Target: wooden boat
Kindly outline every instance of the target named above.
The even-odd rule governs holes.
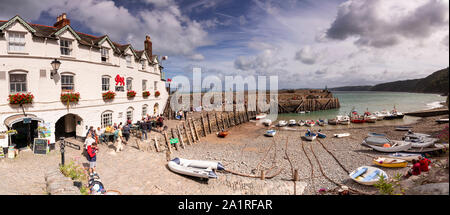
[[[334,134],[334,138],[335,137],[339,138],[346,137],[350,136],[350,133],[343,133],[339,134]]]
[[[420,154],[405,153],[397,152],[395,153],[391,153],[393,154],[386,155],[386,157],[391,158],[400,159],[411,162],[411,161],[415,159],[418,160],[420,155]]]
[[[437,143],[429,147],[423,148],[411,148],[407,150],[403,151],[405,152],[414,153],[430,153],[440,151],[446,149],[448,149],[448,144],[437,144]]]
[[[449,119],[447,118],[445,119],[439,119],[435,121],[440,124],[445,123],[449,123]]]
[[[408,131],[412,129],[414,127],[406,126],[399,126],[394,129],[397,131]]]
[[[431,137],[431,135],[420,133],[409,132],[405,134],[404,137],[407,138],[415,139],[426,138]]]
[[[181,174],[191,176],[202,178],[213,178],[213,179],[217,178],[217,177],[216,173],[212,170],[224,170],[224,168],[222,164],[218,162],[207,161],[193,160],[189,160],[180,158],[176,158],[170,161],[169,160],[168,166],[171,171]]]
[[[298,123],[294,120],[293,119],[289,120],[289,121],[288,125],[291,126],[296,126],[297,124]]]
[[[387,174],[382,170],[378,168],[369,166],[361,166],[349,174],[349,177],[355,181],[356,182],[365,185],[373,185],[379,181],[379,175],[383,175],[385,180],[389,179],[388,178]]]
[[[372,132],[368,133],[369,136],[381,136],[385,137],[386,135],[387,134],[383,134]]]
[[[309,127],[313,127],[315,124],[315,122],[311,120],[307,120],[305,123],[305,125]]]
[[[268,130],[265,132],[265,136],[272,137],[274,137],[276,133],[276,131],[274,130]]]
[[[284,120],[280,120],[278,123],[278,126],[281,127],[288,125],[286,124],[288,123]]]
[[[320,126],[324,126],[325,124],[324,120],[318,119],[320,120],[317,120],[316,124]]]
[[[308,130],[305,134],[305,136],[304,136],[306,140],[312,141],[316,139],[317,135],[318,134],[311,132],[308,128]]]
[[[377,117],[375,116],[370,115],[365,117],[365,121],[369,123],[376,123],[377,119]]]
[[[365,122],[365,120],[360,118],[353,118],[352,120],[351,118],[351,123],[360,124]]]
[[[386,144],[389,144],[389,147],[385,147],[385,145],[381,146],[371,145],[367,145],[371,148],[377,151],[384,152],[398,152],[405,151],[411,148],[411,144],[410,142],[400,141],[391,141],[391,144],[388,143]],[[391,145],[392,143],[394,145]]]
[[[256,115],[256,120],[260,120],[266,117],[268,115],[264,113],[261,113]]]
[[[222,138],[226,137],[229,133],[228,131],[220,131],[222,132],[218,132],[217,135],[217,136]]]
[[[318,138],[323,138],[321,139],[326,138],[326,135],[324,133],[318,132],[317,135]]]
[[[402,168],[407,166],[408,162],[404,160],[400,159],[390,158],[383,157],[379,157],[379,158],[373,160],[373,164],[384,167],[393,168]]]
[[[362,145],[367,146],[372,145],[379,146],[383,146],[385,144],[390,144],[391,142],[391,140],[384,136],[367,136],[363,141]]]
[[[338,120],[336,119],[328,119],[328,124],[333,125],[337,125],[338,124]]]
[[[298,123],[299,126],[304,126],[305,124],[305,122],[303,120],[299,120]]]
[[[421,138],[411,138],[407,137],[403,139],[407,142],[411,142],[412,149],[413,148],[424,148],[429,147],[434,145],[434,143],[439,139],[435,138],[425,138],[427,137]]]
[[[266,126],[270,126],[272,122],[270,119],[265,119],[262,123]]]

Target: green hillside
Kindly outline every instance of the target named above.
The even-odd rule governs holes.
[[[397,81],[379,84],[372,86],[349,86],[333,88],[329,89],[332,91],[380,91],[403,92],[428,93],[434,93],[448,95],[449,91],[449,67],[435,72],[428,76],[424,78],[420,79],[416,79]]]

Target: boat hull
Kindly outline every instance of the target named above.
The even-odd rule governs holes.
[[[378,182],[379,180],[379,175],[383,175],[385,180],[389,179],[388,178],[387,174],[382,170],[381,169],[369,166],[361,166],[349,174],[349,177],[356,182],[361,184],[371,186]],[[362,175],[355,177],[355,174],[359,171],[360,171],[365,168],[367,169]],[[380,173],[378,174],[374,177],[371,179],[365,180],[368,176],[375,173],[376,172]]]
[[[408,162],[405,160],[389,158],[379,158],[373,160],[373,164],[384,167],[391,168],[402,168],[407,166]]]
[[[386,147],[371,145],[367,145],[371,148],[377,151],[384,152],[398,152],[405,151],[411,148],[411,143],[401,141],[397,141],[399,142],[399,145],[397,146],[390,147]]]

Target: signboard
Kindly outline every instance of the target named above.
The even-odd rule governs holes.
[[[49,140],[45,138],[35,138],[34,141],[33,148],[33,152],[36,154],[47,154],[49,151]]]
[[[23,123],[26,124],[30,124],[31,122],[31,118],[23,118]]]

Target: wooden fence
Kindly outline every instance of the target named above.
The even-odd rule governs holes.
[[[241,111],[239,112],[202,112],[193,116],[189,116],[180,124],[175,127],[170,128],[162,133],[165,138],[158,140],[155,139],[155,150],[158,152],[167,151],[170,153],[174,150],[179,150],[188,146],[198,143],[201,138],[210,134],[214,134],[222,130],[227,130],[233,127],[251,121],[249,120],[256,117],[256,111]],[[178,138],[179,142],[176,144],[170,144],[170,139]]]

